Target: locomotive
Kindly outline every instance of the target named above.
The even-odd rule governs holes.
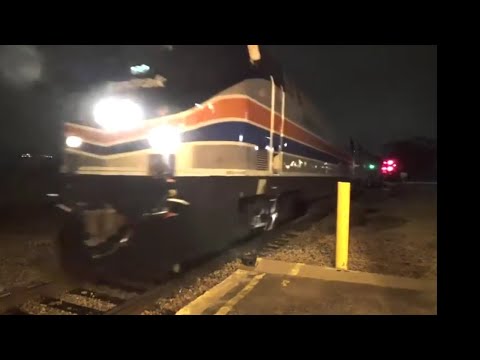
[[[68,216],[59,238],[62,259],[68,264],[79,261],[92,264],[120,251],[131,260],[129,252],[141,243],[144,249],[136,254],[138,262],[161,261],[166,270],[176,265],[223,249],[256,231],[267,231],[301,213],[312,202],[322,203],[325,209],[334,207],[337,181],[350,181],[355,189],[370,175],[352,147],[350,152],[336,141],[334,129],[264,48],[258,45],[159,45],[133,48],[134,56],[117,57],[119,73],[113,71],[75,99],[64,125],[64,157],[62,169],[63,185],[59,206]],[[131,69],[127,75],[122,69]]]

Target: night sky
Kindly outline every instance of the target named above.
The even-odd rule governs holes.
[[[436,46],[362,46],[278,45],[269,47],[304,91],[335,126],[346,140],[349,135],[359,140],[364,146],[373,151],[380,151],[382,144],[388,141],[416,136],[436,137],[436,93],[437,53]],[[53,53],[45,48],[33,46],[0,46],[0,147],[2,154],[13,155],[28,151],[46,153],[55,151],[59,140],[57,136],[61,123],[54,111],[60,99],[56,95],[59,91],[49,79],[49,66],[63,66],[45,54]],[[108,48],[98,50],[108,54]]]
[[[275,46],[273,50],[283,61],[287,70],[294,74],[302,86],[324,113],[328,119],[336,123],[337,127],[345,137],[352,136],[373,151],[380,151],[383,143],[393,140],[421,136],[436,138],[437,126],[436,99],[437,53],[436,46],[401,46],[397,45],[385,46],[363,46],[341,45],[324,46],[292,45],[290,46]]]

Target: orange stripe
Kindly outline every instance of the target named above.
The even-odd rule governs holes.
[[[285,118],[284,129],[284,135],[307,144],[321,150],[326,151],[334,155],[344,158],[349,158],[349,156],[336,149],[323,140],[306,131],[296,124]],[[249,120],[250,120],[267,128],[270,128],[270,110],[263,107],[252,101],[251,100],[249,110]],[[281,132],[281,115],[275,114],[274,129],[279,135]]]
[[[206,107],[200,108],[196,108],[185,116],[181,113],[172,115],[165,118],[165,124],[176,125],[184,125],[188,127],[196,126],[207,123],[209,121],[230,118],[248,119],[250,121],[267,129],[270,129],[270,110],[247,98],[242,98],[221,98],[213,102],[213,109]],[[67,123],[65,125],[65,136],[73,135],[81,137],[84,141],[101,144],[118,143],[126,142],[141,138],[145,138],[150,130],[158,125],[158,122],[153,124],[146,121],[143,127],[130,131],[119,133],[108,133],[102,130],[91,128],[83,128]],[[350,155],[338,150],[326,142],[303,129],[289,120],[285,118],[284,131],[284,135],[318,149],[347,160],[350,160]],[[274,129],[278,134],[281,130],[281,116],[276,113]]]
[[[184,125],[188,127],[196,126],[214,119],[229,118],[235,117],[245,119],[247,116],[248,102],[250,101],[246,98],[229,98],[217,100],[212,111],[208,107],[196,108],[186,116],[182,116],[182,112],[165,118],[165,124],[174,125]],[[129,131],[118,133],[108,133],[100,129],[92,128],[81,128],[69,123],[65,123],[65,136],[73,135],[82,137],[83,141],[98,143],[98,144],[119,143],[130,141],[140,138],[145,137],[152,128],[158,126],[158,123],[152,124],[147,121],[142,127]]]

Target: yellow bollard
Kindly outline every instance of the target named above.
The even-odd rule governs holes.
[[[348,258],[349,229],[350,207],[350,183],[346,182],[338,182],[337,209],[336,241],[336,269],[347,270]]]

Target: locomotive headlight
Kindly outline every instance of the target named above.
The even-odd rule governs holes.
[[[67,146],[73,148],[78,148],[82,145],[83,141],[80,137],[76,136],[68,136],[65,141]]]
[[[164,125],[165,126],[160,126],[152,130],[151,131],[148,136],[148,140],[151,147],[155,152],[165,155],[174,154],[179,148],[182,142],[181,136],[181,132],[179,128],[174,126]]]
[[[107,98],[99,101],[94,107],[93,113],[95,121],[106,130],[112,132],[130,130],[140,126],[144,117],[144,113],[141,106],[129,99],[113,98]]]

